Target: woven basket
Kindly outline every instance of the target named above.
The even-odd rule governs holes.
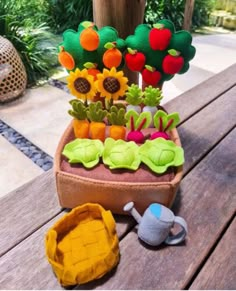
[[[16,50],[10,41],[0,36],[0,102],[5,102],[16,98],[20,96],[24,91],[26,87],[27,83],[27,77],[26,73],[25,68]]]

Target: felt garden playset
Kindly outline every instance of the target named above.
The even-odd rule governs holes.
[[[153,26],[145,24],[138,25],[134,32],[124,40],[118,37],[118,32],[112,27],[108,26],[98,29],[94,23],[85,21],[80,24],[77,31],[66,30],[63,35],[63,40],[58,49],[58,59],[61,65],[69,71],[68,88],[75,98],[70,101],[71,108],[68,112],[73,119],[59,142],[54,162],[58,196],[61,206],[75,209],[53,227],[47,235],[46,249],[48,258],[58,278],[63,285],[83,283],[102,276],[118,263],[118,242],[111,216],[105,209],[118,214],[128,214],[123,207],[132,200],[139,213],[143,214],[150,204],[157,203],[165,207],[171,207],[175,197],[177,189],[182,177],[182,166],[184,162],[184,152],[176,128],[181,118],[177,112],[168,112],[159,104],[163,98],[161,89],[164,82],[173,78],[175,74],[183,74],[189,69],[189,61],[195,56],[195,48],[191,45],[192,37],[188,31],[175,31],[173,23],[167,20],[161,20]],[[106,250],[100,254],[87,251],[87,240],[94,240],[94,230],[99,230]],[[142,77],[142,89],[136,84],[130,84],[123,70],[125,66],[130,71],[139,72]],[[82,251],[71,246],[72,236],[85,252],[93,256],[83,262],[80,256]],[[99,266],[98,260],[100,256],[112,258],[110,265],[105,258],[98,272],[93,271]],[[78,271],[72,268],[76,264],[81,265]],[[67,258],[68,244],[72,250]],[[97,242],[101,238],[96,233]]]
[[[180,118],[177,112],[167,113],[160,103],[163,97],[161,89],[164,82],[173,78],[176,73],[181,74],[185,73],[189,67],[189,61],[195,56],[195,48],[191,45],[192,37],[188,31],[175,31],[173,23],[167,20],[161,20],[152,27],[146,24],[138,25],[133,34],[124,39],[119,38],[118,33],[115,29],[109,26],[98,29],[93,23],[86,21],[79,24],[78,31],[66,30],[63,35],[63,40],[58,49],[58,61],[69,71],[68,87],[75,98],[70,101],[71,107],[69,114],[73,117],[71,123],[60,140],[55,158],[55,169],[58,194],[61,206],[70,208],[89,202],[98,203],[115,213],[124,214],[123,205],[130,201],[134,201],[138,210],[143,213],[147,206],[154,201],[170,207],[175,197],[176,191],[182,176],[182,165],[184,161],[184,155],[176,128]],[[142,74],[143,90],[135,84],[128,84],[128,80],[123,71],[124,67]]]

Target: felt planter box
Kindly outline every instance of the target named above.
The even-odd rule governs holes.
[[[91,170],[86,169],[81,165],[70,165],[65,157],[61,154],[65,145],[74,139],[74,135],[73,128],[71,123],[63,134],[58,146],[55,157],[54,166],[57,190],[59,201],[61,206],[67,208],[72,208],[85,203],[98,203],[106,209],[110,210],[116,214],[128,214],[123,211],[123,207],[128,201],[133,201],[137,210],[142,214],[151,203],[158,202],[170,208],[175,198],[176,192],[182,177],[183,173],[182,167],[174,168],[170,167],[166,173],[160,175],[151,172],[143,163],[137,171],[119,170],[110,170],[101,163]],[[179,147],[181,144],[177,130],[173,129],[170,133],[171,138]]]

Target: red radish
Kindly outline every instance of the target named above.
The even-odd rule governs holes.
[[[181,55],[180,57],[180,52],[177,51],[173,49],[172,49],[168,51],[169,54],[165,56],[164,60],[163,61],[162,66],[164,73],[169,74],[173,74],[171,75],[178,73],[182,68],[184,64],[184,59]]]
[[[145,64],[146,60],[146,58],[144,54],[135,50],[130,49],[132,48],[128,48],[128,52],[125,56],[125,59],[127,67],[132,71],[141,71]]]
[[[133,141],[137,143],[143,143],[145,138],[145,137],[141,131],[141,130],[147,119],[145,117],[142,121],[137,129],[138,130],[135,130],[134,121],[134,119],[132,115],[130,118],[130,122],[131,130],[127,136],[127,140],[129,141]]]
[[[153,50],[161,50],[161,51],[165,50],[168,46],[170,42],[172,35],[171,31],[167,28],[166,27],[165,29],[163,24],[156,24],[155,23],[154,28],[152,28],[149,34],[149,38],[150,46]]]
[[[174,120],[175,119],[170,119],[167,124],[165,128],[163,128],[163,122],[162,117],[159,117],[159,131],[152,134],[150,138],[152,140],[158,138],[163,138],[167,140],[171,139],[170,138],[168,134],[166,132],[170,127],[173,124]]]
[[[157,85],[161,79],[162,76],[160,72],[158,71],[153,67],[146,65],[144,70],[142,71],[142,75],[143,81],[149,85],[156,86],[158,86]]]

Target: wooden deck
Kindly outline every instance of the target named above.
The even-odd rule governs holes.
[[[121,259],[117,268],[103,278],[84,285],[75,287],[75,289],[236,289],[236,222],[235,218],[236,204],[236,88],[236,64],[199,85],[170,102],[165,107],[169,112],[178,111],[182,121],[178,129],[185,152],[184,176],[173,207],[175,214],[184,217],[188,224],[189,233],[185,242],[178,246],[163,246],[159,248],[146,247],[140,243],[134,230],[135,222],[131,217],[115,216],[120,244]],[[61,209],[58,203],[53,172],[48,171],[29,183],[14,191],[0,200],[0,211],[1,215],[0,224],[0,289],[63,289],[59,284],[45,256],[44,239],[46,231],[64,214],[66,210]]]

